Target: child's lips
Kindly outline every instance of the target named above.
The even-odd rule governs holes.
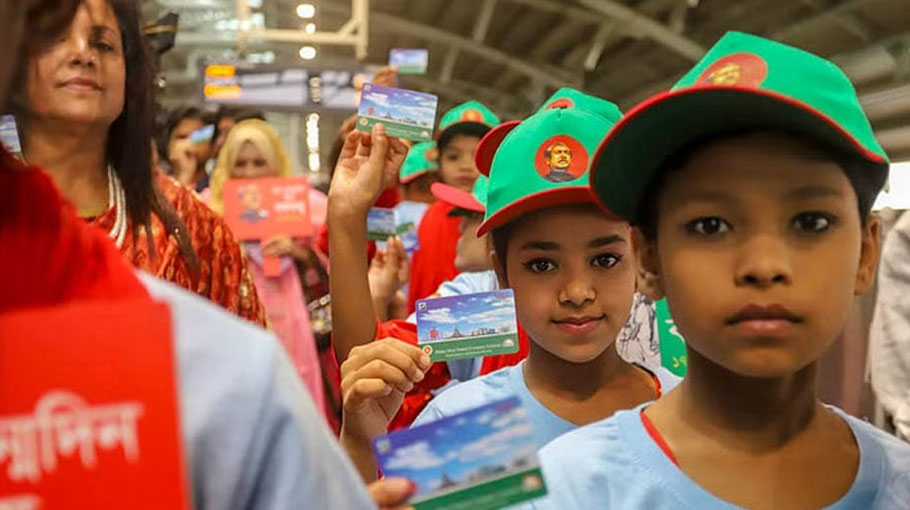
[[[735,327],[742,332],[750,336],[781,336],[790,332],[798,324],[803,320],[781,305],[771,305],[763,306],[754,304],[745,307],[727,320],[727,324]]]
[[[589,333],[595,329],[603,320],[606,317],[602,315],[596,316],[568,317],[551,320],[558,328],[567,333],[575,335],[581,335]]]

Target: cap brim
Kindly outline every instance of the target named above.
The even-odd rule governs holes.
[[[597,149],[592,164],[590,183],[596,197],[604,207],[625,220],[635,222],[648,186],[655,174],[668,158],[691,142],[709,136],[753,130],[767,130],[787,132],[814,140],[823,146],[844,155],[858,156],[869,163],[871,171],[887,172],[888,164],[884,158],[868,150],[834,120],[809,105],[767,90],[744,87],[727,87],[705,86],[668,92],[655,96],[632,109],[611,131]]]
[[[478,169],[482,175],[489,177],[491,167],[496,152],[506,136],[521,123],[520,119],[503,123],[494,128],[482,138],[477,147],[475,154],[475,162]]]
[[[446,184],[436,182],[431,187],[431,192],[437,199],[461,209],[481,213],[485,212],[485,207],[470,193]]]
[[[478,237],[483,235],[495,228],[505,224],[524,214],[546,208],[575,204],[596,203],[596,199],[588,186],[567,186],[554,189],[549,189],[527,196],[504,207],[485,220],[478,228],[476,233]]]
[[[410,175],[404,178],[399,177],[399,184],[407,184],[417,179],[418,178],[437,170],[433,169],[426,169]]]

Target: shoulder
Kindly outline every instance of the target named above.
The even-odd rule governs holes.
[[[910,444],[906,443],[865,421],[849,415],[842,410],[832,407],[849,425],[861,448],[861,465],[867,463],[871,466],[878,465],[880,495],[886,493],[896,501],[900,501],[905,505],[910,505]]]
[[[520,376],[520,365],[503,368],[490,374],[457,384],[447,389],[438,395],[428,404],[426,412],[428,416],[420,420],[414,424],[426,423],[446,416],[450,416],[485,404],[513,396],[514,392],[511,385],[511,381],[516,375]]]
[[[627,485],[643,487],[651,476],[642,476],[641,464],[635,456],[636,448],[629,443],[627,429],[633,425],[641,408],[632,410],[620,411],[609,418],[578,428],[553,440],[540,450],[540,460],[548,487],[549,495],[534,507],[547,509],[613,507],[612,503],[620,503],[614,508],[639,508],[635,505],[629,506],[629,499],[619,494],[621,488]]]
[[[263,501],[309,498],[323,506],[336,499],[353,508],[368,508],[369,503],[352,469],[327,429],[287,358],[273,335],[172,284],[141,273],[140,278],[153,297],[170,305],[177,358],[182,430],[195,494],[205,499],[207,508],[235,508],[234,497],[253,502],[249,508],[260,508]]]

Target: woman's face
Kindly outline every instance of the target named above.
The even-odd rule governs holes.
[[[257,147],[253,143],[246,141],[241,147],[237,154],[231,173],[231,178],[252,178],[273,177],[278,173],[271,166],[265,157]]]
[[[126,71],[121,32],[114,11],[106,0],[85,0],[76,11],[76,15],[69,27],[56,42],[30,55],[26,91],[31,116],[38,119],[65,121],[77,125],[98,125],[109,127],[123,111]]]

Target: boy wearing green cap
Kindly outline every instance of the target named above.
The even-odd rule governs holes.
[[[666,296],[676,324],[687,343],[688,374],[678,389],[658,400],[565,435],[543,448],[540,455],[550,494],[532,508],[765,509],[813,508],[864,509],[910,508],[910,447],[868,424],[818,401],[815,388],[818,359],[842,331],[854,298],[867,290],[873,281],[878,255],[879,223],[869,210],[887,175],[889,161],[875,139],[848,78],[830,62],[800,50],[751,35],[728,32],[671,91],[651,98],[629,112],[604,140],[595,158],[590,184],[604,205],[639,229],[643,287],[655,298]]]
[[[401,194],[404,201],[409,202],[430,204],[434,199],[430,191],[431,185],[439,180],[438,153],[436,142],[424,142],[416,144],[411,147],[399,173],[399,182],[401,189]]]
[[[500,286],[514,289],[518,320],[532,341],[526,361],[455,386],[432,399],[415,424],[425,423],[516,394],[530,415],[539,446],[576,427],[654,399],[679,381],[664,368],[653,373],[621,360],[613,343],[629,316],[636,283],[636,268],[629,224],[605,214],[595,203],[585,180],[596,144],[621,115],[614,104],[564,88],[548,101],[542,110],[521,122],[506,123],[491,131],[478,146],[477,159],[481,172],[489,176],[486,212],[477,235],[491,234],[494,246],[493,258]],[[343,437],[362,474],[376,473],[368,447],[370,439],[383,432],[400,401],[393,388],[407,384],[416,367],[396,351],[378,352],[378,347],[357,371],[346,370],[344,385],[349,388],[345,424],[357,434]],[[570,148],[566,171],[575,177],[572,181],[552,177],[545,153],[556,144]],[[373,392],[353,390],[359,386],[369,387]]]
[[[440,181],[470,193],[479,174],[474,161],[474,152],[481,138],[499,123],[498,116],[478,101],[470,101],[451,109],[441,119],[436,133],[439,151]],[[429,207],[418,229],[418,249],[412,260],[411,277],[409,285],[408,310],[413,311],[416,300],[429,296],[444,282],[452,279],[459,273],[454,264],[460,219],[449,216],[453,206],[438,201]]]

